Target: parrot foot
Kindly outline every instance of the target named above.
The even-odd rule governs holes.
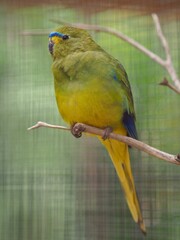
[[[82,136],[82,132],[86,129],[85,128],[83,125],[74,123],[71,127],[71,132],[74,137],[79,138]]]
[[[109,126],[105,128],[104,131],[102,138],[104,140],[108,139],[111,132],[113,132],[113,128]]]

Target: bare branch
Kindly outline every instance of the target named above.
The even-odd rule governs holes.
[[[156,14],[152,14],[152,17],[156,28],[157,34],[161,42],[166,54],[167,59],[169,60],[171,59],[170,54],[169,46],[167,41],[162,31],[159,19],[157,15]]]
[[[93,25],[78,23],[72,23],[74,24],[69,23],[59,20],[60,21],[54,20],[50,20],[59,24],[65,24],[70,26],[77,27],[88,30],[92,30],[98,32],[105,32],[114,35],[119,38],[125,41],[146,55],[154,61],[156,62],[164,68],[165,68],[171,77],[173,82],[174,82],[175,87],[169,87],[177,93],[180,94],[180,79],[179,79],[173,66],[168,43],[164,35],[163,34],[159,20],[157,14],[152,14],[152,17],[154,21],[157,32],[158,35],[160,39],[166,55],[166,59],[165,60],[160,57],[133,39],[118,31],[114,29],[97,25]]]
[[[170,163],[180,165],[180,154],[175,155],[169,154],[165,152],[161,151],[142,142],[132,138],[113,133],[110,133],[109,138],[117,140],[125,143],[129,145],[147,153],[162,160],[164,160]],[[81,131],[96,135],[101,136],[103,136],[104,132],[104,130],[84,124],[80,123],[76,123],[74,127],[75,127]],[[49,124],[44,122],[38,122],[38,123],[27,129],[30,130],[35,129],[41,127],[45,127],[58,129],[65,130],[70,130],[70,128],[67,128],[62,126]]]
[[[179,92],[175,86],[173,84],[169,83],[169,82],[165,77],[162,82],[159,83],[159,85],[165,86],[170,88],[171,89],[175,92],[179,94]]]
[[[20,34],[24,36],[42,36],[43,35],[48,36],[51,31],[52,30],[35,29],[37,30],[30,30],[22,31]]]
[[[167,70],[175,86],[175,87],[171,84],[170,83],[171,87],[169,85],[165,85],[167,86],[177,93],[180,94],[180,80],[178,77],[173,65],[171,56],[168,43],[164,35],[163,34],[158,16],[156,14],[152,14],[152,18],[153,18],[157,33],[158,36],[160,40],[165,51],[166,56],[165,60],[160,57],[156,54],[145,47],[144,46],[133,39],[129,37],[124,34],[123,33],[111,28],[102,26],[85,24],[79,23],[68,23],[64,21],[60,20],[55,20],[51,19],[51,22],[52,21],[59,24],[63,24],[88,30],[92,30],[98,32],[105,32],[113,35],[119,38],[128,43],[143,53]],[[35,31],[28,31],[22,32],[22,35],[44,35],[49,33],[46,31],[41,30]]]
[[[32,130],[40,127],[53,128],[57,129],[68,130],[68,131],[71,129],[63,126],[49,124],[44,122],[38,121],[37,124],[33,125],[33,126],[28,128],[27,130]]]
[[[153,18],[157,33],[158,36],[160,40],[165,51],[166,57],[165,64],[164,68],[167,70],[173,81],[176,88],[172,87],[174,88],[170,87],[170,88],[175,91],[175,92],[180,94],[180,80],[177,75],[173,65],[171,56],[170,52],[169,45],[162,31],[159,19],[157,15],[156,14],[152,14],[152,18]],[[168,84],[167,86],[169,86]]]
[[[133,39],[124,34],[123,33],[112,28],[97,25],[93,25],[78,23],[72,23],[74,24],[68,23],[69,26],[78,27],[86,30],[90,30],[98,32],[103,32],[111,34],[121,39],[130,44],[134,47],[141,51],[142,52],[153,60],[157,62],[159,64],[164,66],[165,64],[164,60],[163,60],[157,55]],[[61,23],[61,24],[65,22],[63,21],[59,21],[53,20],[53,22],[55,22],[59,24]],[[67,23],[66,24],[67,26]]]

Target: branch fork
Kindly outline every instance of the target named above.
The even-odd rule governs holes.
[[[165,68],[171,78],[173,82],[173,84],[169,83],[165,85],[160,83],[160,85],[163,85],[168,87],[177,93],[180,94],[180,80],[177,75],[176,71],[174,68],[170,51],[169,45],[163,33],[159,19],[157,15],[158,14],[152,14],[152,16],[155,26],[157,34],[163,47],[165,52],[166,58],[165,60],[163,59],[159,56],[142,45],[138,42],[122,33],[114,29],[107,27],[97,25],[93,25],[77,23],[70,24],[63,21],[51,20],[54,22],[58,23],[62,23],[70,26],[77,27],[88,30],[92,30],[98,32],[105,32],[114,35],[119,38],[133,46],[153,60],[164,68]]]
[[[177,93],[180,94],[180,80],[177,75],[175,68],[174,68],[170,51],[169,45],[163,33],[159,19],[157,15],[153,13],[152,16],[155,26],[157,34],[160,40],[165,52],[166,58],[165,60],[163,59],[159,56],[142,45],[138,42],[122,33],[114,29],[107,27],[102,26],[85,24],[79,23],[73,23],[73,24],[59,20],[55,20],[51,19],[51,21],[59,24],[63,24],[88,30],[92,30],[98,32],[105,32],[113,35],[119,38],[128,43],[146,55],[154,61],[163,67],[168,73],[172,80],[173,84],[172,84],[168,82],[168,84],[163,84],[163,80],[160,84],[168,87]],[[25,31],[21,34],[25,36],[30,35],[47,35],[49,32],[41,30],[37,30],[35,31]]]

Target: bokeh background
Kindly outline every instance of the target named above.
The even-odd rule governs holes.
[[[61,20],[71,23],[86,23],[112,27],[135,39],[162,57],[166,56],[156,33],[151,13],[156,12],[159,16],[164,33],[169,43],[175,69],[180,77],[180,58],[179,43],[180,36],[179,1],[154,1],[119,1],[42,1],[13,1],[1,2],[0,12],[0,137],[0,240],[105,240],[130,239],[139,240],[144,238],[131,217],[122,192],[114,169],[107,153],[96,139],[83,136],[81,139],[75,139],[67,132],[43,128],[29,132],[27,128],[40,120],[51,123],[64,125],[56,106],[51,69],[51,57],[48,51],[48,33],[58,26],[55,22]],[[114,36],[108,34],[91,32],[92,36],[104,49],[118,59],[124,66],[128,73],[134,95],[137,117],[137,126],[140,139],[145,142],[155,147],[174,154],[180,152],[180,100],[178,95],[170,89],[157,85],[165,77],[169,78],[165,70],[133,47]],[[164,162],[131,148],[131,161],[137,188],[148,233],[146,240],[171,240],[180,238],[180,170],[178,166]],[[27,35],[27,31],[39,34]]]

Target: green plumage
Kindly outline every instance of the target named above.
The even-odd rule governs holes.
[[[63,27],[50,34],[50,49],[53,59],[52,69],[54,76],[56,98],[59,110],[65,121],[72,125],[77,122],[80,122],[97,127],[104,128],[111,126],[116,133],[124,135],[129,135],[137,139],[135,124],[135,117],[133,100],[130,86],[127,75],[123,67],[119,62],[100,47],[91,37],[89,33],[84,30],[71,27]],[[102,142],[108,151],[118,175],[120,181],[124,190],[129,208],[135,221],[139,224],[142,231],[145,232],[145,228],[142,217],[137,197],[130,165],[128,149],[127,145],[116,141],[108,139]]]
[[[130,85],[128,81],[127,75],[122,65],[116,59],[111,56],[106,52],[98,45],[94,41],[89,34],[85,30],[77,29],[74,32],[74,28],[68,27],[63,27],[55,30],[63,34],[67,34],[71,37],[67,40],[63,40],[58,44],[55,45],[53,51],[53,56],[54,62],[52,68],[55,78],[55,84],[57,89],[62,92],[70,88],[71,93],[73,94],[73,90],[86,88],[92,80],[99,79],[94,84],[94,90],[98,88],[98,84],[100,84],[102,88],[104,95],[107,95],[106,90],[114,92],[117,96],[112,99],[111,98],[112,104],[116,104],[117,97],[121,102],[117,103],[121,107],[118,120],[119,121],[122,119],[123,112],[127,110],[131,115],[133,119],[135,115],[132,95]],[[69,86],[69,82],[73,83]]]

